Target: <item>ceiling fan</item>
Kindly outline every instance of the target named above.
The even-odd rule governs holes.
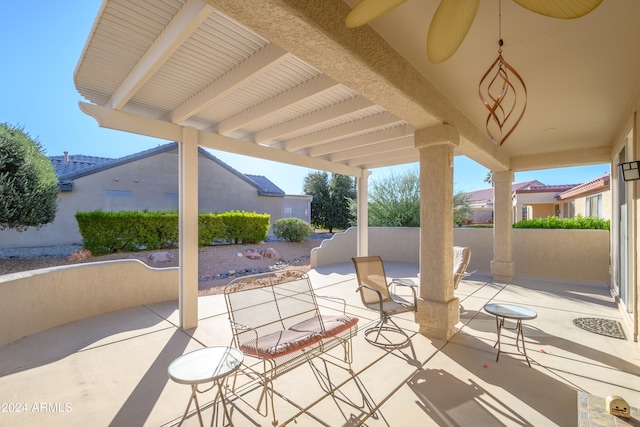
[[[450,58],[457,50],[466,36],[474,19],[481,0],[441,0],[439,5],[432,19],[427,36],[427,58],[434,63],[441,63]],[[602,0],[513,0],[519,5],[533,12],[546,16],[564,19],[571,19],[580,17],[589,13],[599,6]],[[354,28],[364,25],[388,12],[408,0],[361,0],[347,16],[345,23],[347,27]]]

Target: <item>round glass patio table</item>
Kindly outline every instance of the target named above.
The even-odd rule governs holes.
[[[192,393],[179,425],[184,421],[188,413],[192,401],[194,401],[200,424],[203,425],[200,408],[197,398],[197,393],[203,393],[217,386],[217,391],[213,403],[220,395],[225,415],[231,423],[227,409],[223,387],[223,383],[229,375],[239,369],[243,361],[243,353],[235,348],[224,346],[214,346],[193,351],[177,358],[168,366],[168,376],[177,383],[191,385]],[[211,387],[202,391],[198,391],[198,384],[213,382]]]
[[[516,346],[518,351],[520,351],[519,343],[520,339],[522,343],[522,353],[525,357],[529,367],[531,366],[526,351],[523,331],[522,326],[522,321],[535,319],[538,316],[536,312],[528,308],[516,305],[508,304],[491,303],[484,306],[484,310],[488,313],[494,315],[496,318],[497,334],[497,340],[494,345],[494,349],[497,346],[498,351],[496,359],[497,363],[501,352],[501,333],[503,328],[516,330]],[[515,328],[505,328],[504,323],[505,319],[515,320],[516,324]]]

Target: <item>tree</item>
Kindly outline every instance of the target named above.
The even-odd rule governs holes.
[[[324,228],[324,224],[326,223],[327,212],[327,207],[329,203],[329,197],[328,174],[325,172],[318,171],[309,173],[304,179],[303,190],[305,194],[313,196],[311,207],[311,224],[319,228]]]
[[[454,198],[453,202],[454,206],[454,225],[461,226],[463,222],[467,219],[471,213],[470,196],[468,193],[459,192],[459,193],[454,194]]]
[[[420,186],[419,173],[413,169],[398,175],[393,174],[373,183],[369,196],[369,226],[402,227],[420,227]],[[471,212],[469,195],[465,193],[457,193],[453,195],[454,213],[454,224],[459,226]],[[356,211],[357,205],[352,202],[351,207],[352,213]]]
[[[382,180],[374,182],[369,193],[369,226],[375,226],[402,227],[418,227],[420,224],[420,196],[419,175],[417,171],[413,170],[409,170],[401,174],[392,174]]]
[[[349,202],[357,197],[353,178],[345,175],[337,174],[332,174],[330,184],[330,202],[328,206],[327,227],[331,233],[333,228],[342,229],[348,228],[351,222],[351,214],[349,208]]]
[[[335,227],[341,229],[348,227],[350,223],[349,201],[356,197],[353,179],[347,176],[338,174],[332,174],[330,182],[328,172],[317,171],[310,173],[305,177],[303,187],[304,193],[313,196],[311,207],[311,223],[318,228],[327,228],[331,233]]]
[[[488,170],[486,175],[483,181],[488,184],[492,184],[492,171],[490,170]]]
[[[39,227],[54,220],[57,207],[58,187],[57,177],[50,160],[45,156],[43,147],[40,143],[32,138],[20,128],[3,122],[0,126],[0,230],[7,228],[23,231],[29,227]]]

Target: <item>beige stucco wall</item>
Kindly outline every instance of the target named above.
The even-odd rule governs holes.
[[[609,232],[605,230],[566,230],[512,229],[513,257],[516,273],[520,275],[572,280],[579,280],[609,282]],[[369,232],[369,255],[379,255],[386,261],[418,263],[419,228],[400,228],[372,227]],[[491,272],[490,263],[493,258],[493,228],[454,228],[454,245],[471,247],[472,253],[468,271],[478,270],[484,272]],[[356,253],[356,228],[352,227],[343,233],[338,233],[330,240],[325,240],[320,247],[313,249],[311,253],[311,266],[315,267],[337,263],[348,262]]]
[[[100,209],[107,211],[132,210],[178,210],[178,157],[177,150],[158,154],[80,178],[75,179],[73,192],[59,192],[58,211],[54,222],[38,230],[32,229],[22,232],[11,230],[0,231],[0,248],[52,246],[67,244],[81,244],[82,240],[75,218],[76,211],[89,211]],[[199,159],[199,211],[222,212],[232,210],[242,210],[250,212],[266,213],[270,215],[272,223],[282,217],[282,197],[268,197],[259,195],[256,188],[236,175],[202,155]],[[106,197],[106,191],[130,192],[130,197]]]
[[[158,269],[149,267],[137,260],[118,260],[112,261],[64,266],[30,271],[0,276],[0,346],[49,328],[87,317],[108,312],[141,305],[178,299],[178,267]]]
[[[513,258],[516,263],[517,274],[528,276],[535,276],[562,279],[592,280],[596,281],[609,282],[609,232],[605,230],[559,230],[537,229],[513,229]]]
[[[532,209],[532,214],[533,218],[545,218],[549,216],[556,216],[555,208],[555,204],[534,204],[536,205],[531,205]]]
[[[419,263],[419,243],[420,239],[419,228],[407,227],[369,227],[369,255],[380,255],[384,260],[400,262]],[[352,227],[344,232],[336,233],[331,239],[323,241],[319,247],[312,249],[310,256],[310,264],[312,268],[319,266],[346,262],[350,262],[352,257],[356,257],[357,249],[357,227]]]

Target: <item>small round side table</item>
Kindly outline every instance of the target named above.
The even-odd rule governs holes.
[[[518,351],[520,351],[519,344],[520,339],[522,342],[522,353],[525,357],[530,368],[531,365],[526,352],[524,337],[522,326],[522,321],[535,319],[538,316],[536,312],[528,308],[516,305],[492,303],[484,305],[484,310],[496,317],[497,335],[497,340],[494,345],[494,349],[497,345],[498,353],[495,361],[498,362],[501,350],[500,347],[501,340],[500,338],[505,319],[516,320],[516,327],[512,329],[517,331],[516,340],[516,346]]]
[[[230,374],[238,370],[243,361],[243,353],[235,348],[224,346],[214,346],[193,351],[177,358],[168,366],[168,376],[177,383],[191,385],[192,393],[179,425],[183,423],[188,413],[192,400],[195,405],[201,427],[203,424],[200,408],[197,398],[197,393],[204,393],[217,385],[217,390],[214,402],[220,394],[225,415],[230,422],[230,417],[226,407],[225,394],[222,387],[225,380]],[[215,383],[208,390],[198,391],[198,385],[209,382]]]

